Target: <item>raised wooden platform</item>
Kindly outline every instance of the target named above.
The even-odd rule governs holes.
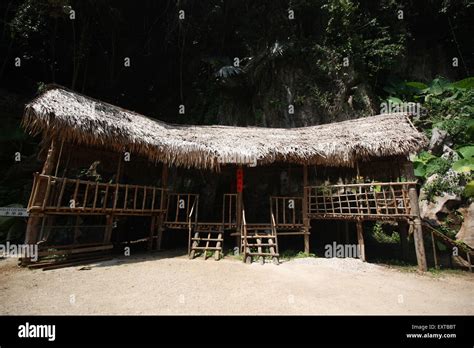
[[[32,193],[28,205],[28,211],[33,215],[46,214],[51,215],[57,214],[94,215],[126,215],[149,216],[163,214],[166,210],[164,202],[164,190],[160,188],[151,186],[105,183],[77,179],[61,178],[49,175],[35,174]]]
[[[307,217],[311,219],[323,219],[356,220],[362,219],[371,220],[392,220],[413,218],[415,216],[410,204],[409,189],[415,186],[417,182],[379,183],[346,184],[342,185],[309,186],[305,187],[305,195],[307,198]]]

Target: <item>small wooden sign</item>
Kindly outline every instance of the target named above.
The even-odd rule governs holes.
[[[28,213],[26,208],[20,207],[0,207],[0,216],[7,217],[28,217]]]

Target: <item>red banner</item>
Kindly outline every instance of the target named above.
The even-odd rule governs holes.
[[[237,183],[236,188],[237,186],[237,192],[239,193],[243,191],[243,179],[244,173],[243,175],[243,170],[242,168],[238,168],[236,174]]]

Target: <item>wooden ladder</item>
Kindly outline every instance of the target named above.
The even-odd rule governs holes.
[[[247,225],[245,218],[245,210],[242,214],[241,243],[241,247],[244,257],[244,262],[248,264],[252,263],[254,257],[259,260],[260,264],[264,264],[267,257],[271,258],[274,264],[279,264],[278,242],[273,215],[272,213],[272,225]]]
[[[196,224],[194,231],[189,234],[190,238],[189,243],[190,247],[189,256],[192,260],[196,255],[197,253],[201,253],[206,261],[208,257],[208,251],[214,251],[214,256],[215,260],[219,260],[221,258],[223,251],[223,239],[224,229],[223,225],[219,224]]]

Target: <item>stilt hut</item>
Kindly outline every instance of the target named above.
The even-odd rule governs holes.
[[[416,186],[408,156],[425,146],[427,139],[413,126],[407,114],[386,114],[322,125],[289,129],[277,128],[184,125],[168,124],[86,96],[59,86],[50,86],[26,106],[23,125],[30,134],[41,136],[43,168],[41,173],[36,173],[28,206],[29,216],[26,243],[40,243],[45,251],[53,249],[55,253],[78,254],[110,249],[120,243],[145,242],[150,250],[162,249],[163,235],[179,230],[186,230],[188,253],[192,257],[202,254],[206,259],[211,251],[217,259],[222,256],[224,243],[242,253],[245,261],[268,258],[278,261],[280,238],[302,238],[304,252],[310,252],[310,238],[317,243],[319,222],[327,219],[357,222],[357,242],[361,248],[361,258],[365,259],[363,225],[365,220],[382,220],[399,221],[403,229],[413,228],[419,269],[426,270]]]

